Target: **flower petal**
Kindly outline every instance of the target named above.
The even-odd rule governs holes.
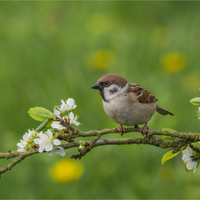
[[[35,140],[34,138],[34,143],[39,144],[40,140],[41,139],[36,138]]]
[[[51,138],[53,137],[53,134],[49,128],[47,131],[48,136]]]
[[[59,111],[56,109],[54,109],[54,113],[57,117],[58,116],[60,115],[60,111]]]
[[[73,121],[73,123],[77,126],[78,126],[82,123],[75,121]]]
[[[61,143],[62,142],[58,139],[54,139],[53,142],[54,145],[60,145]]]
[[[61,111],[65,111],[67,109],[67,105],[62,99],[61,101],[62,103],[59,110]]]
[[[51,125],[52,128],[59,130],[63,130],[65,128],[60,124],[61,123],[57,121],[53,121],[53,123]]]
[[[48,138],[48,136],[41,131],[39,134],[39,137],[42,139]]]
[[[53,145],[50,143],[48,143],[45,148],[46,151],[51,151],[53,149]]]
[[[29,128],[28,131],[29,137],[33,135],[35,135],[35,131],[34,130],[32,131],[31,132]]]
[[[38,153],[42,153],[44,151],[44,147],[42,146],[40,146],[38,151],[40,152]]]
[[[17,143],[17,146],[22,149],[24,149],[26,145],[26,144],[21,143]]]
[[[64,150],[65,149],[59,146],[57,148],[59,149],[58,152],[61,156],[65,156],[66,154]]]
[[[28,141],[29,137],[29,134],[24,134],[23,136],[23,140]]]
[[[74,117],[74,113],[72,112],[70,112],[69,115],[70,122],[72,120],[73,122]]]

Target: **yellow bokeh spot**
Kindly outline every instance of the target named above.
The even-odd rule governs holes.
[[[114,59],[114,53],[113,55],[112,51],[108,50],[99,50],[101,51],[97,51],[91,54],[88,58],[88,63],[91,68],[97,70],[109,68],[112,63],[113,65]]]
[[[167,72],[175,73],[181,71],[185,66],[185,59],[183,55],[179,53],[175,52],[174,53],[170,53],[165,55],[161,60],[161,63],[165,70],[169,71]]]
[[[76,180],[82,175],[83,171],[83,165],[75,161],[69,160],[70,159],[65,159],[56,163],[50,171],[50,174],[53,179],[57,182],[62,183],[74,181]]]

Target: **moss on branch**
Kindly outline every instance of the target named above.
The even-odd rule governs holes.
[[[100,140],[100,136],[113,133],[115,134],[119,132],[117,128],[109,129],[96,130],[86,131],[80,131],[77,129],[71,128],[71,126],[67,125],[71,132],[59,135],[59,139],[68,142],[65,144],[61,145],[64,149],[75,148],[79,147],[79,141],[74,141],[79,139],[76,138],[93,137],[90,141],[86,141],[85,144],[86,144],[84,149],[79,149],[79,154],[73,155],[72,158],[79,159],[90,151],[95,147],[99,146],[108,145],[117,145],[140,144],[146,144],[159,147],[165,149],[172,148],[174,153],[180,151],[181,147],[194,142],[200,141],[200,134],[198,133],[175,132],[171,132],[159,130],[148,130],[147,136],[143,137],[144,136],[138,137],[118,139],[106,139]],[[10,151],[6,153],[0,153],[0,158],[8,159],[15,157],[9,164],[5,166],[0,168],[0,174],[4,173],[9,170],[28,156],[39,153],[37,148],[32,150],[22,153],[15,151]],[[126,132],[139,132],[139,128],[125,128]],[[159,139],[156,135],[163,136],[170,136],[172,140],[166,140],[164,137]]]

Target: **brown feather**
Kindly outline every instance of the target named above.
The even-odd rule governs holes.
[[[138,84],[134,83],[130,83],[129,90],[128,92],[134,92],[136,94],[137,98],[140,103],[153,103],[157,101],[158,101],[153,94],[142,87]]]
[[[174,116],[174,114],[164,108],[161,107],[157,105],[156,107],[156,111],[160,114],[163,115],[167,115],[168,114]]]
[[[122,88],[125,87],[128,82],[126,79],[118,75],[114,74],[107,74],[103,76],[99,79],[98,80],[97,82],[100,83],[107,81],[108,81],[112,84],[116,84]]]

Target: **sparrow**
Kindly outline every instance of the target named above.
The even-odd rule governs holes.
[[[148,91],[138,84],[129,82],[121,76],[114,74],[107,74],[98,79],[98,81],[90,88],[94,89],[98,89],[102,98],[102,102],[105,113],[109,116],[112,120],[120,125],[118,129],[122,136],[126,131],[123,125],[130,126],[135,126],[135,128],[139,128],[139,131],[144,135],[147,134],[148,128],[147,124],[155,112],[157,112],[162,115],[168,115],[168,114],[173,116],[174,114],[164,108],[161,107],[155,104],[158,100],[152,93]],[[144,125],[141,129],[137,125]]]

